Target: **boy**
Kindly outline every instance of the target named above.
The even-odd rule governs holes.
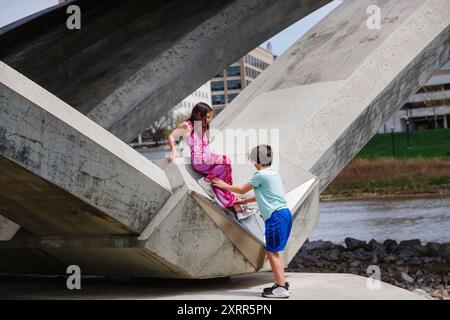
[[[236,186],[230,185],[217,178],[212,181],[215,186],[240,194],[244,194],[254,189],[255,197],[237,200],[242,204],[256,201],[265,222],[265,227],[266,251],[276,282],[272,287],[263,289],[262,296],[272,298],[288,298],[290,293],[289,290],[289,283],[285,281],[283,262],[279,252],[284,250],[286,244],[289,237],[292,225],[292,216],[290,211],[287,206],[284,190],[281,178],[276,170],[271,168],[272,160],[272,148],[268,145],[259,145],[252,150],[249,156],[250,161],[253,163],[257,170],[249,182],[241,186]]]

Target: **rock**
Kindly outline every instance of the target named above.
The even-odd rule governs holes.
[[[383,246],[374,239],[371,239],[368,244],[368,247],[372,250],[373,250],[378,246]]]
[[[359,248],[353,251],[353,252],[357,259],[364,260],[362,261],[367,261],[372,259],[372,254],[371,254],[367,252],[362,248]]]
[[[447,275],[443,275],[441,281],[441,282],[443,286],[447,286],[448,284],[449,278],[448,273]]]
[[[373,264],[377,264],[378,262],[378,257],[375,255],[373,255],[371,263]]]
[[[421,289],[415,289],[414,292],[415,293],[426,299],[431,300],[433,300],[433,298],[425,291]]]
[[[327,255],[326,254],[326,259],[329,261],[336,261],[340,260],[340,251],[335,249],[330,251],[329,251]]]
[[[420,251],[421,243],[422,242],[418,239],[412,239],[414,240],[409,240],[401,241],[398,246],[393,252],[404,253],[412,254],[414,255],[418,254],[418,247]]]
[[[420,261],[418,258],[414,257],[412,258],[408,261],[410,265],[418,266],[422,265],[421,259]]]
[[[428,243],[427,243],[425,247],[426,249],[426,255],[429,256],[436,257],[440,256],[441,252],[441,247],[439,243],[430,242]]]
[[[341,256],[342,256],[343,259],[347,260],[352,261],[356,258],[353,252],[347,251],[349,252],[343,252]]]
[[[384,246],[380,244],[376,243],[371,246],[372,248],[372,254],[374,254],[380,257],[386,254],[386,250]]]
[[[401,272],[401,276],[402,280],[408,283],[414,283],[414,279],[405,272]]]
[[[402,260],[398,260],[394,263],[398,266],[400,266],[404,264],[404,261]]]
[[[369,251],[370,251],[370,247],[368,245],[365,241],[358,240],[353,238],[346,238],[345,241],[346,246],[347,250],[349,250],[353,251],[359,249],[363,249]]]
[[[397,247],[398,246],[397,241],[390,239],[388,239],[383,242],[383,245],[387,253],[392,253]]]
[[[335,244],[333,242],[329,241],[317,240],[318,241],[313,241],[307,244],[304,244],[301,250],[302,251],[309,251],[307,252],[322,250],[320,251],[329,250],[336,250],[343,251],[345,250],[344,246]]]
[[[402,266],[396,266],[395,269],[397,272],[408,272],[408,267]]]
[[[426,246],[424,246],[420,245],[422,246],[417,246],[416,249],[418,256],[423,257],[428,255],[428,254]]]
[[[360,264],[360,261],[356,260],[354,262],[353,260],[350,264],[350,267],[356,267],[360,266],[361,262]]]

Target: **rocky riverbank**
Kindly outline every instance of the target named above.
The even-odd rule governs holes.
[[[450,243],[441,244],[437,243],[422,244],[419,239],[398,242],[390,239],[380,243],[374,240],[368,242],[355,239],[347,238],[344,245],[336,244],[329,241],[314,241],[305,243],[289,265],[286,271],[291,272],[312,272],[349,273],[364,276],[371,276],[367,272],[368,267],[374,265],[379,267],[381,272],[381,281],[395,285],[435,299],[450,300],[450,285],[449,281],[450,271]]]

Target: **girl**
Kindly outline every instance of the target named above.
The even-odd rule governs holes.
[[[209,143],[207,133],[212,118],[213,112],[212,108],[206,103],[200,102],[194,106],[190,118],[186,121],[181,123],[169,134],[168,141],[172,153],[167,158],[168,161],[172,161],[179,156],[175,146],[175,140],[182,135],[186,137],[191,153],[191,162],[193,169],[207,176],[203,179],[208,183],[211,183],[213,178],[218,178],[232,185],[232,171],[230,159],[225,155],[221,155],[212,153],[209,147]],[[218,199],[225,207],[232,208],[235,213],[241,213],[244,209],[240,206],[241,200],[237,199],[235,195],[230,191],[215,186],[211,186]]]

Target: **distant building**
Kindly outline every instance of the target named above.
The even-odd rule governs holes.
[[[150,126],[140,134],[138,136],[131,144],[131,146],[136,147],[149,146],[154,145],[154,141],[155,136],[154,131],[158,129],[170,129],[176,127],[178,121],[189,117],[194,106],[201,101],[211,105],[211,95],[210,82],[207,82],[184,99],[169,111],[168,114]]]
[[[212,104],[211,99],[211,94],[210,83],[209,81],[203,85],[183,100],[173,108],[171,112],[172,116],[172,122],[171,127],[176,125],[175,121],[181,117],[189,117],[193,108],[197,103],[202,102],[206,103],[210,106]]]
[[[437,71],[427,83],[409,101],[386,122],[386,124],[379,129],[379,133],[391,132],[392,128],[396,132],[401,132],[432,129],[437,128],[450,128],[450,62],[448,62],[441,70]]]
[[[213,108],[217,114],[219,112],[228,104],[244,89],[266,69],[272,64],[275,58],[272,52],[272,47],[269,41],[266,49],[258,47],[247,54],[238,61],[234,63],[210,80],[211,85],[212,101]]]

